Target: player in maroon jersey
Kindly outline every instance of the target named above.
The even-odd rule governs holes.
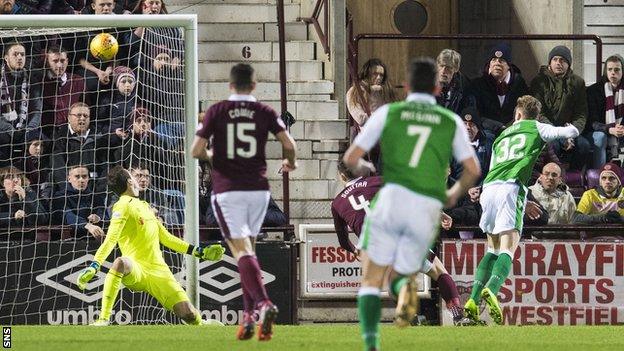
[[[334,225],[340,245],[343,249],[358,255],[359,251],[349,239],[349,227],[359,238],[361,232],[364,219],[369,210],[370,203],[383,184],[382,178],[377,176],[363,177],[357,177],[346,167],[341,157],[337,167],[341,179],[345,185],[344,189],[336,196],[332,203],[331,208]],[[453,317],[455,324],[463,323],[463,308],[460,303],[459,294],[455,283],[433,251],[430,250],[430,254],[421,271],[439,283],[440,293]]]
[[[273,324],[279,310],[270,300],[262,281],[261,272],[255,252],[255,239],[260,230],[270,197],[265,152],[265,146],[270,132],[281,142],[284,152],[282,171],[292,171],[296,168],[295,153],[295,143],[277,113],[267,105],[258,102],[251,94],[256,86],[253,69],[250,65],[241,63],[232,67],[230,74],[230,89],[233,93],[226,101],[222,101],[210,107],[204,118],[202,128],[197,132],[192,150],[193,157],[212,163],[213,192],[210,200],[222,233],[238,265],[243,293],[244,307],[244,315],[237,333],[237,338],[242,341],[253,337],[255,325],[254,310],[259,310],[258,340],[271,340]],[[210,150],[206,149],[210,143]]]

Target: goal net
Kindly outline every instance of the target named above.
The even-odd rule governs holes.
[[[80,271],[88,265],[102,241],[111,217],[110,207],[117,199],[106,183],[106,175],[113,166],[120,164],[131,170],[141,186],[141,198],[149,202],[171,232],[195,243],[197,239],[196,199],[185,200],[186,190],[197,186],[194,163],[185,152],[197,120],[197,102],[196,81],[196,54],[187,52],[190,46],[194,51],[195,35],[188,36],[196,21],[194,16],[113,16],[65,16],[10,16],[7,23],[3,17],[0,41],[3,57],[0,74],[0,177],[3,181],[0,196],[0,320],[1,324],[87,324],[98,318],[105,275],[118,251],[113,253],[84,291],[80,290],[75,282]],[[149,295],[122,289],[111,319],[114,324],[135,324],[179,322]],[[191,301],[195,299],[197,265],[186,262],[183,256],[165,250],[165,258],[176,277],[189,277]],[[104,32],[117,41],[118,51],[108,46],[109,41],[95,42],[93,37]],[[186,203],[194,210],[185,213]]]

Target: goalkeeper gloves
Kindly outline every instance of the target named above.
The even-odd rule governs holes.
[[[215,244],[206,247],[202,246],[198,246],[194,248],[193,252],[193,256],[199,258],[203,260],[217,261],[221,259],[225,250],[225,248],[219,244]]]
[[[78,275],[77,283],[78,287],[82,290],[84,290],[86,286],[86,285],[95,275],[99,269],[100,268],[100,264],[94,261],[86,268],[81,271],[79,277]]]

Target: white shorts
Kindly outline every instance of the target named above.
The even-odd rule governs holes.
[[[270,192],[265,190],[259,191],[232,191],[211,195],[211,204],[223,236],[226,239],[239,239],[249,237],[256,237],[260,230],[267,211],[270,196]]]
[[[480,201],[482,208],[482,214],[479,225],[482,231],[489,234],[496,235],[500,234],[501,232],[515,229],[521,232],[523,225],[523,218],[526,205],[526,195],[527,191],[526,187],[513,183],[496,183],[485,186],[480,197]]]
[[[404,275],[412,274],[421,270],[429,254],[429,249],[437,235],[440,222],[442,204],[439,200],[415,193],[402,186],[394,184],[388,184],[381,189],[373,201],[370,213],[366,218],[358,247],[366,251],[372,262],[380,266],[392,266],[395,271]]]

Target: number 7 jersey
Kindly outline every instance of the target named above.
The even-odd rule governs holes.
[[[494,142],[490,169],[484,181],[484,185],[495,183],[500,183],[511,182],[521,184],[525,186],[530,178],[535,163],[541,152],[544,145],[548,142],[563,138],[573,138],[579,135],[579,131],[573,126],[561,127],[555,127],[551,125],[538,122],[534,120],[520,120],[504,130]]]
[[[475,158],[474,148],[469,143],[465,126],[459,117],[449,110],[437,105],[434,97],[427,94],[411,93],[405,101],[384,105],[375,111],[353,143],[366,151],[370,150],[380,139],[384,183],[398,184],[412,191],[438,200],[444,203],[446,199],[446,182],[451,156],[461,162],[471,157]]]
[[[245,191],[268,190],[269,186],[266,174],[266,162],[265,149],[269,133],[276,134],[285,130],[285,126],[280,118],[272,108],[259,102],[251,95],[233,95],[226,101],[222,101],[211,106],[205,115],[201,129],[195,135],[212,141],[213,158],[212,163],[213,168],[211,173],[213,189],[213,193],[217,194],[229,191]]]

